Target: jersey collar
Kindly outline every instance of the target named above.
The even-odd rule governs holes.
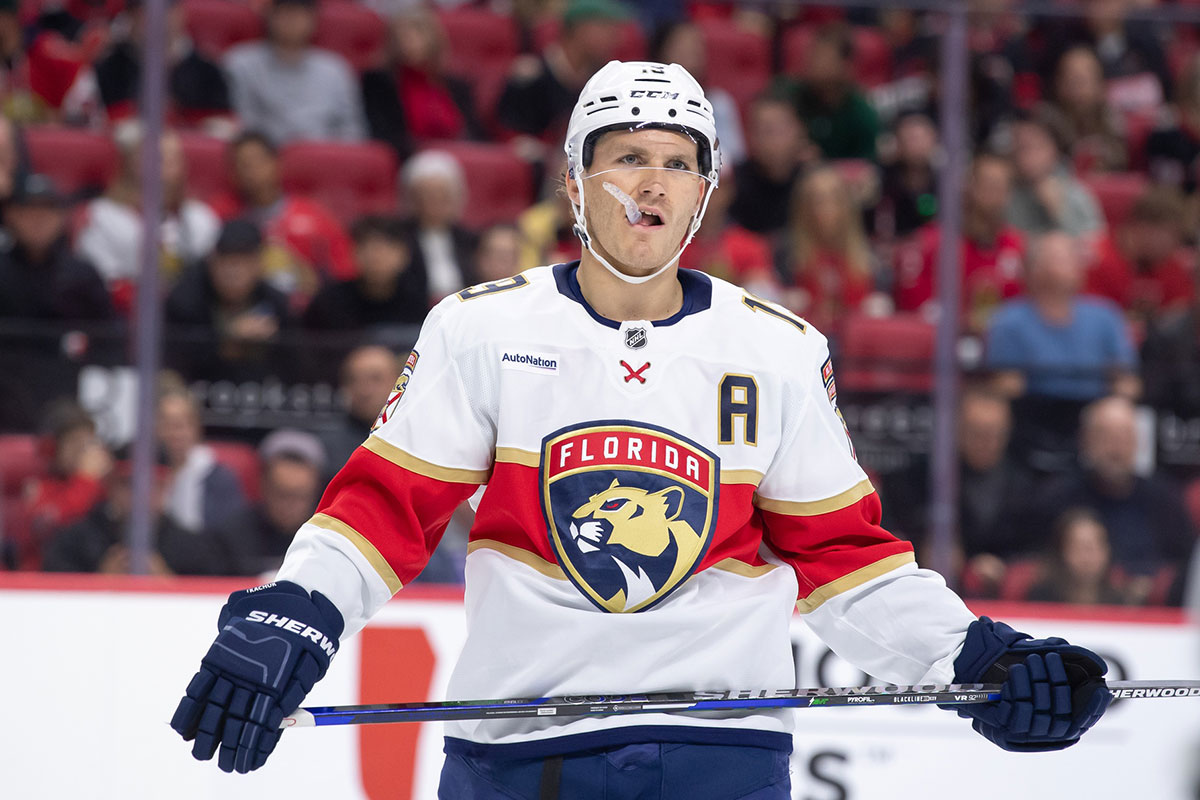
[[[680,268],[677,272],[677,278],[683,290],[683,301],[680,310],[667,319],[651,321],[653,326],[659,327],[672,325],[690,315],[707,310],[711,306],[712,296],[712,283],[708,276],[698,271]],[[580,304],[595,321],[610,328],[619,329],[621,323],[602,316],[590,306],[583,296],[578,280],[577,272],[580,264],[579,259],[571,262],[558,264],[552,268],[558,290],[563,295]]]

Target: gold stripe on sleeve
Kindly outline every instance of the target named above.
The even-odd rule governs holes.
[[[429,478],[445,482],[478,485],[486,482],[489,476],[489,470],[472,470],[444,467],[420,459],[379,437],[372,435],[361,445],[377,455],[403,468]]]
[[[355,529],[338,519],[323,513],[317,513],[308,522],[319,528],[339,534],[350,540],[381,577],[393,595],[400,591],[402,584],[395,572],[380,553],[370,541]]]
[[[567,576],[558,564],[549,562],[521,548],[494,540],[481,539],[469,543],[467,551],[468,555],[478,550],[485,549],[495,551],[507,557],[525,564],[547,577],[558,580],[567,581]]]
[[[814,516],[837,511],[852,505],[875,491],[869,479],[864,479],[853,487],[834,496],[821,500],[800,502],[777,500],[755,495],[754,504],[764,510],[794,516]]]
[[[775,564],[753,565],[735,559],[729,558],[716,563],[711,566],[713,568],[732,573],[740,576],[753,578],[762,576],[775,569],[779,566]]]
[[[886,557],[817,588],[805,598],[798,601],[796,607],[800,614],[811,613],[826,601],[840,594],[853,589],[875,578],[909,563],[914,563],[915,559],[911,551]]]
[[[532,452],[510,447],[497,447],[495,453],[495,462],[511,463],[536,468],[540,466],[540,454],[536,452]]]
[[[764,474],[758,471],[749,469],[739,470],[728,470],[722,469],[720,473],[720,479],[722,484],[748,484],[756,486],[760,483]]]

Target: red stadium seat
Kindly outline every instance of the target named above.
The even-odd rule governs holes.
[[[206,443],[212,448],[216,461],[225,466],[235,474],[248,500],[255,502],[261,498],[260,465],[257,450],[249,444],[233,441],[210,441]]]
[[[481,119],[488,122],[492,119],[497,102],[507,79],[511,64],[520,51],[520,35],[516,24],[510,16],[497,14],[483,8],[462,7],[438,11],[438,15],[449,44],[448,72],[472,85],[476,109]]]
[[[396,208],[396,157],[390,147],[377,142],[352,143],[334,142],[294,142],[284,147],[281,154],[281,174],[285,192],[309,197],[319,202],[346,225],[366,213],[393,213]]]
[[[210,202],[215,198],[232,194],[234,189],[227,158],[227,144],[224,140],[190,132],[180,132],[184,157],[187,167],[187,183],[190,194],[200,200]]]
[[[1145,174],[1132,172],[1119,173],[1089,174],[1080,178],[1094,194],[1101,207],[1110,228],[1115,228],[1125,220],[1135,202],[1149,188],[1149,180]]]
[[[183,0],[183,9],[187,33],[200,51],[210,57],[217,58],[232,46],[241,42],[261,38],[264,33],[263,20],[249,5],[231,0]]]
[[[45,467],[39,442],[39,437],[33,434],[2,434],[0,438],[0,492],[6,498],[14,498],[19,495],[28,479],[41,473]]]
[[[891,49],[884,35],[874,29],[857,27],[852,30],[853,48],[853,66],[856,80],[865,87],[869,88],[888,83],[892,76]],[[817,33],[817,27],[810,25],[792,26],[784,32],[782,40],[782,51],[783,71],[790,75],[799,75],[803,73],[808,50]]]
[[[724,89],[731,94],[740,107],[744,107],[766,86],[771,74],[771,53],[770,40],[755,32],[739,28],[725,20],[707,19],[698,23],[704,38],[708,65],[706,82],[711,86]]]
[[[387,26],[384,20],[372,10],[358,3],[346,2],[324,3],[319,6],[315,45],[336,52],[345,58],[353,68],[360,72],[380,66],[384,60],[387,41]]]
[[[96,192],[104,188],[116,173],[118,165],[118,151],[111,139],[103,134],[83,130],[53,126],[32,126],[23,131],[32,168],[51,177],[61,191],[69,195]]]
[[[865,392],[903,392],[926,393],[932,389],[931,369],[934,351],[935,327],[916,314],[898,314],[883,318],[855,316],[845,319],[839,340],[837,381],[839,390]]]
[[[468,196],[463,217],[463,224],[474,229],[481,229],[496,223],[514,221],[534,200],[533,178],[530,166],[507,145],[469,142],[447,141],[434,143],[423,149],[444,151],[454,157],[462,167],[466,179]]]

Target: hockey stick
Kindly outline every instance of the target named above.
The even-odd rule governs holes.
[[[282,728],[400,722],[423,722],[452,720],[556,716],[565,717],[632,713],[724,711],[763,708],[795,708],[861,705],[966,704],[1000,700],[999,684],[943,684],[937,685],[656,693],[636,695],[590,695],[499,700],[461,701],[300,708],[280,724]],[[1112,681],[1107,684],[1117,699],[1163,697],[1200,697],[1200,681]]]

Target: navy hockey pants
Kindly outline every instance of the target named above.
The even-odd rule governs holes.
[[[789,753],[760,747],[663,743],[659,744],[637,744],[536,759],[484,758],[447,754],[438,794],[439,800],[676,800],[786,800],[790,799]]]

